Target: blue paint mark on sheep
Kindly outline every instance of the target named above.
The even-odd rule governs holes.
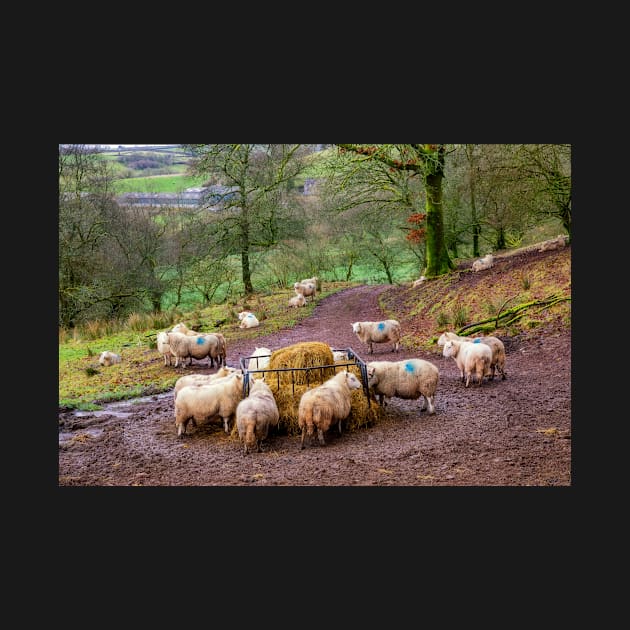
[[[414,367],[413,363],[409,362],[405,363],[405,371],[412,373],[414,372]]]
[[[204,338],[200,336],[198,338],[197,336],[196,342],[198,345],[202,345],[204,342]]]
[[[380,322],[377,327],[379,331],[383,331],[385,328],[385,324],[384,322]]]
[[[253,314],[249,313],[247,316],[248,318],[252,318],[254,317]]]
[[[481,343],[481,338],[475,338],[473,341],[473,343]]]

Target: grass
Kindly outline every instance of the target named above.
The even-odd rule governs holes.
[[[206,179],[202,177],[193,177],[182,174],[171,174],[146,177],[138,177],[116,180],[114,183],[114,187],[117,194],[132,192],[157,193],[179,193],[190,187],[198,187],[203,185]]]
[[[158,331],[173,327],[169,325],[159,329],[132,330],[129,326],[125,329],[96,339],[90,338],[90,331],[68,337],[60,334],[59,353],[59,407],[87,410],[98,409],[100,403],[108,402],[163,392],[173,388],[180,375],[169,366],[164,366],[163,360],[156,350],[155,339]],[[326,283],[323,290],[314,301],[299,309],[287,309],[288,298],[295,293],[287,289],[209,307],[185,314],[177,321],[184,321],[190,328],[202,332],[221,332],[225,336],[228,346],[231,340],[256,338],[261,333],[259,328],[245,329],[238,328],[238,313],[245,309],[254,311],[264,327],[265,335],[294,326],[298,321],[310,315],[318,302],[325,297],[352,285],[354,283]],[[98,359],[103,350],[111,350],[120,354],[122,362],[108,367],[99,366]]]

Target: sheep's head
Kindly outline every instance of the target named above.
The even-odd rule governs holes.
[[[346,371],[345,373],[346,377],[346,382],[348,386],[351,390],[355,389],[359,389],[362,387],[361,383],[358,379],[354,373]]]
[[[452,340],[448,340],[444,345],[443,352],[443,357],[453,357],[457,356],[459,349],[459,345],[456,341]]]
[[[352,328],[354,333],[359,333],[361,330],[361,326],[360,322],[356,322],[352,323]]]

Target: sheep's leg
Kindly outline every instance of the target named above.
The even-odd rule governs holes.
[[[305,424],[302,429],[301,441],[300,444],[301,444],[300,448],[303,449],[304,449],[304,443],[307,429]]]
[[[373,347],[372,342],[368,342],[368,352],[369,354],[373,354]]]
[[[465,384],[466,389],[469,385],[470,380],[471,376],[471,373],[469,372],[466,373]]]
[[[177,430],[177,434],[178,438],[182,438],[186,431],[186,427],[189,420],[185,420],[185,421],[178,423]]]
[[[324,446],[325,445],[324,434],[323,430],[320,428],[318,428],[317,431],[319,444],[322,446]]]
[[[421,412],[426,410],[427,406],[427,401],[428,401],[427,397],[423,395],[422,398],[422,404],[420,410]]]
[[[425,399],[428,405],[428,414],[432,416],[435,412],[434,400],[434,396],[425,397]]]
[[[340,419],[338,423],[338,429],[340,436],[342,433],[342,420]]]
[[[226,433],[229,433],[229,417],[231,416],[224,416],[223,419],[224,429]]]

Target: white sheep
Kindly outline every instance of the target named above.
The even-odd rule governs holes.
[[[542,243],[538,250],[540,252],[553,250],[557,249],[566,245],[566,237],[563,235],[559,235],[553,239],[550,239]]]
[[[264,369],[268,367],[270,362],[270,356],[272,352],[269,348],[263,347],[255,347],[255,349],[251,356],[257,358],[250,358],[247,366],[248,370],[253,370]]]
[[[205,385],[187,385],[180,390],[175,401],[175,422],[178,437],[182,437],[185,432],[189,420],[200,422],[220,415],[223,422],[225,432],[229,434],[229,427],[230,419],[234,416],[238,403],[243,399],[243,374],[238,371],[226,377]]]
[[[248,397],[238,403],[235,414],[239,437],[244,444],[244,455],[247,455],[248,451],[256,447],[258,452],[262,452],[261,442],[267,438],[270,426],[277,426],[279,421],[279,411],[271,389],[263,379],[252,379]]]
[[[188,335],[193,336],[200,334],[198,332],[188,328],[183,322],[181,322],[177,324],[172,328],[171,332],[180,332],[180,333]]]
[[[259,321],[253,313],[248,311],[243,311],[238,314],[238,318],[241,322],[239,328],[250,328],[260,326]]]
[[[316,295],[317,289],[316,283],[310,281],[305,283],[299,282],[294,283],[294,289],[297,295],[302,295],[306,298],[311,296],[311,301],[313,301]]]
[[[170,346],[168,342],[168,337],[166,332],[162,331],[157,334],[157,349],[159,353],[163,356],[164,360],[164,365],[171,365],[172,357]]]
[[[306,300],[304,295],[298,292],[295,296],[290,298],[288,303],[290,307],[294,307],[296,308],[301,307],[306,305]]]
[[[333,422],[338,421],[338,429],[341,434],[341,423],[351,412],[351,391],[362,387],[361,383],[353,373],[344,370],[327,380],[323,384],[305,392],[301,397],[298,408],[298,426],[302,428],[301,443],[301,449],[303,449],[306,434],[311,442],[316,427],[320,445],[325,445],[324,432],[328,430]]]
[[[455,361],[460,371],[461,380],[464,381],[467,388],[473,375],[479,386],[481,386],[483,381],[483,376],[490,376],[490,365],[492,361],[492,351],[488,345],[481,343],[474,343],[467,341],[461,341],[450,339],[444,343],[443,354],[444,357],[452,357]]]
[[[335,351],[331,348],[333,355],[333,360],[334,362],[341,361],[346,361],[349,359],[347,351]]]
[[[311,277],[313,278],[308,278],[300,280],[300,284],[308,284],[310,283],[315,285],[317,291],[321,291],[321,280],[317,277]]]
[[[395,397],[405,399],[417,399],[423,396],[423,404],[420,411],[427,409],[430,416],[435,413],[434,399],[439,380],[439,369],[432,363],[422,359],[408,359],[395,362],[385,361],[373,361],[366,364],[367,369],[368,385],[377,397],[381,406],[385,404],[384,397]]]
[[[167,336],[171,354],[176,357],[175,366],[177,368],[181,358],[183,366],[187,357],[192,364],[192,359],[200,360],[207,358],[211,367],[214,367],[214,359],[220,355],[221,351],[221,342],[215,334],[209,333],[200,333],[194,336],[187,335],[179,332],[168,332]]]
[[[490,380],[493,380],[497,370],[505,381],[507,375],[505,369],[506,357],[505,346],[501,340],[494,336],[485,336],[472,338],[460,336],[453,332],[445,331],[439,338],[437,342],[437,346],[443,346],[448,339],[452,339],[462,341],[468,341],[474,343],[483,343],[487,345],[491,348],[492,354],[491,371]]]
[[[413,288],[416,288],[426,281],[426,277],[425,276],[421,276],[421,277],[414,281],[412,285]]]
[[[393,351],[398,352],[399,344],[401,333],[400,323],[396,320],[391,319],[377,322],[367,321],[352,323],[352,329],[361,342],[368,345],[368,353],[373,354],[373,343],[378,343],[391,342],[393,345]]]
[[[480,259],[473,262],[472,266],[472,270],[475,272],[485,270],[491,268],[494,264],[494,258],[492,254],[488,254]]]
[[[100,365],[108,367],[114,364],[121,363],[121,357],[120,355],[110,351],[103,351],[99,357],[99,361]]]
[[[220,379],[228,376],[235,372],[242,372],[236,368],[227,366],[223,366],[213,374],[191,374],[180,377],[176,382],[174,388],[174,400],[176,400],[179,391],[186,386],[203,385],[218,381]]]

